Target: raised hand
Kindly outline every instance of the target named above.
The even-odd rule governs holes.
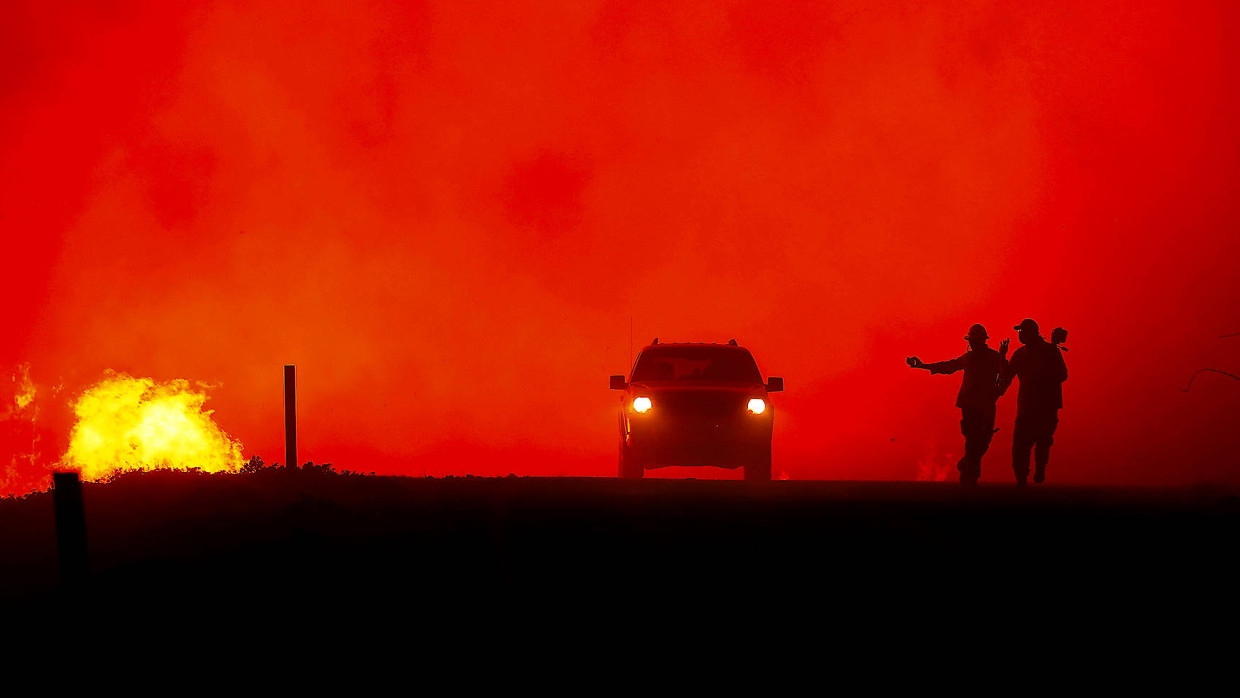
[[[915,356],[906,358],[906,363],[913,368],[924,368],[925,364],[918,357]]]
[[[999,352],[1002,357],[1006,357],[1010,340],[1011,339],[1005,338],[1000,343],[1000,347]]]

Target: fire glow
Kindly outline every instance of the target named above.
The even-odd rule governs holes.
[[[120,471],[165,469],[184,470],[196,469],[206,472],[237,472],[243,464],[242,445],[212,421],[212,411],[202,409],[207,397],[204,385],[193,387],[183,378],[159,384],[149,378],[137,378],[110,371],[105,378],[85,391],[72,406],[77,419],[72,429],[69,446],[61,462],[62,466],[80,471],[84,480],[95,481],[106,479]]]
[[[21,412],[31,405],[34,400],[37,391],[30,377],[30,368],[29,364],[23,364],[18,369],[18,373],[14,374],[13,379],[17,386],[14,396],[14,403],[17,412]]]
[[[917,459],[915,481],[941,482],[947,481],[955,470],[955,464],[952,460],[953,454],[947,453],[940,457],[932,452],[925,452]]]
[[[24,363],[15,368],[11,375],[11,384],[0,391],[4,397],[0,401],[0,496],[10,493],[19,493],[24,489],[37,487],[41,441],[39,426],[39,406],[37,400],[41,395],[30,376],[30,364]]]

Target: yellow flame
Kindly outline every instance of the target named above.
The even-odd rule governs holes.
[[[71,431],[69,447],[61,464],[81,471],[83,479],[94,481],[105,479],[120,470],[197,469],[207,472],[236,472],[244,462],[241,443],[228,435],[210,418],[213,411],[202,409],[207,396],[202,389],[192,389],[188,381],[180,379],[158,384],[150,378],[136,378],[111,371],[105,378],[84,392],[72,406],[78,421]]]
[[[17,374],[13,376],[14,382],[18,384],[14,397],[14,401],[18,411],[22,411],[34,401],[36,394],[36,389],[34,384],[30,377],[30,364],[26,363],[21,365]]]

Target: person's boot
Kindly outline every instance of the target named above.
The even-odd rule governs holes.
[[[959,479],[960,484],[966,486],[976,484],[977,477],[974,466],[966,457],[960,459],[957,465],[960,474]]]
[[[1045,478],[1045,465],[1036,465],[1033,477],[1033,481],[1036,483],[1043,483]]]

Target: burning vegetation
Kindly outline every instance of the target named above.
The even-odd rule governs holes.
[[[0,493],[16,489],[31,489],[34,485],[34,473],[38,470],[36,464],[40,456],[40,434],[38,428],[39,409],[36,400],[39,392],[30,376],[30,364],[21,364],[11,372],[10,379],[4,387],[4,394],[0,402],[0,452],[5,456],[0,462]]]
[[[85,391],[72,405],[76,420],[70,435],[70,445],[61,460],[62,467],[79,470],[86,481],[101,481],[121,471],[166,469],[211,472],[239,472],[246,463],[240,442],[230,436],[214,423],[211,410],[204,410],[207,386],[179,379],[158,383],[149,378],[138,378],[110,371],[103,379]]]

